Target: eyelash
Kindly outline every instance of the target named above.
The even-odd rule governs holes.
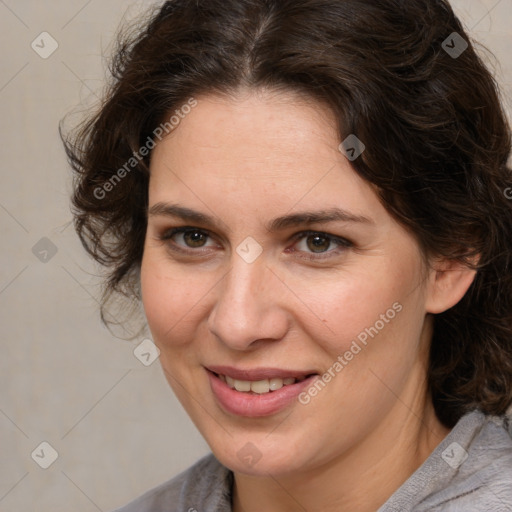
[[[189,255],[200,252],[202,248],[192,249],[194,248],[185,249],[171,241],[175,235],[190,232],[196,232],[206,236],[212,238],[211,234],[206,230],[188,226],[170,229],[157,237],[162,242],[166,242],[170,250]],[[318,231],[307,230],[297,233],[292,237],[294,245],[310,236],[318,236],[326,239],[338,245],[339,248],[346,249],[353,247],[353,243],[346,239]],[[322,253],[308,253],[314,256],[300,256],[300,258],[312,261],[315,261],[330,258],[339,251],[329,250]],[[295,252],[303,252],[301,251],[292,251]]]

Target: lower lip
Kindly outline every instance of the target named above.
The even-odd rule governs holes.
[[[251,417],[259,417],[271,415],[281,411],[291,404],[305,388],[311,385],[317,375],[310,376],[302,381],[297,383],[284,386],[278,390],[262,394],[256,394],[237,391],[231,388],[211,371],[207,370],[208,375],[212,391],[221,407],[229,413],[240,416]]]

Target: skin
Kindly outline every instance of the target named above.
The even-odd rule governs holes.
[[[143,304],[166,378],[217,458],[234,472],[233,511],[375,511],[414,472],[449,432],[437,419],[425,385],[428,349],[432,331],[432,313],[442,312],[457,303],[470,285],[475,273],[441,258],[426,266],[416,239],[384,209],[371,185],[358,176],[340,150],[333,116],[324,106],[290,92],[242,89],[231,97],[204,95],[176,129],[153,149],[150,172],[149,209],[160,203],[179,205],[214,217],[215,226],[160,214],[149,215],[141,272]],[[220,364],[243,368],[268,367],[326,372],[359,334],[371,326],[396,302],[403,308],[306,406],[295,401],[282,412],[260,418],[248,418],[226,413],[215,401],[204,366]],[[271,233],[265,227],[274,218],[292,213],[324,210],[338,206],[354,215],[367,217],[368,222],[327,222],[311,225],[302,224]],[[247,263],[235,250],[249,235],[259,243],[263,251],[253,263]],[[347,239],[354,245],[346,247],[324,238],[320,248],[311,243],[312,236],[293,237],[308,230]],[[236,454],[250,441],[262,458],[250,465]],[[170,229],[185,226],[201,230],[191,238],[180,234],[161,240]]]

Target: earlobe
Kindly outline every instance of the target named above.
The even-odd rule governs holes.
[[[431,269],[429,275],[429,280],[426,303],[426,312],[435,314],[444,312],[457,304],[462,299],[474,280],[476,275],[476,271],[465,264],[454,260],[443,260],[436,263]]]

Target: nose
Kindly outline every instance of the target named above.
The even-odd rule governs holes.
[[[285,286],[267,266],[262,255],[256,262],[247,263],[235,253],[231,269],[216,288],[215,303],[211,310],[208,320],[209,330],[223,343],[233,349],[241,351],[255,348],[265,341],[277,341],[284,337],[289,327],[289,312],[283,307],[286,303]]]

